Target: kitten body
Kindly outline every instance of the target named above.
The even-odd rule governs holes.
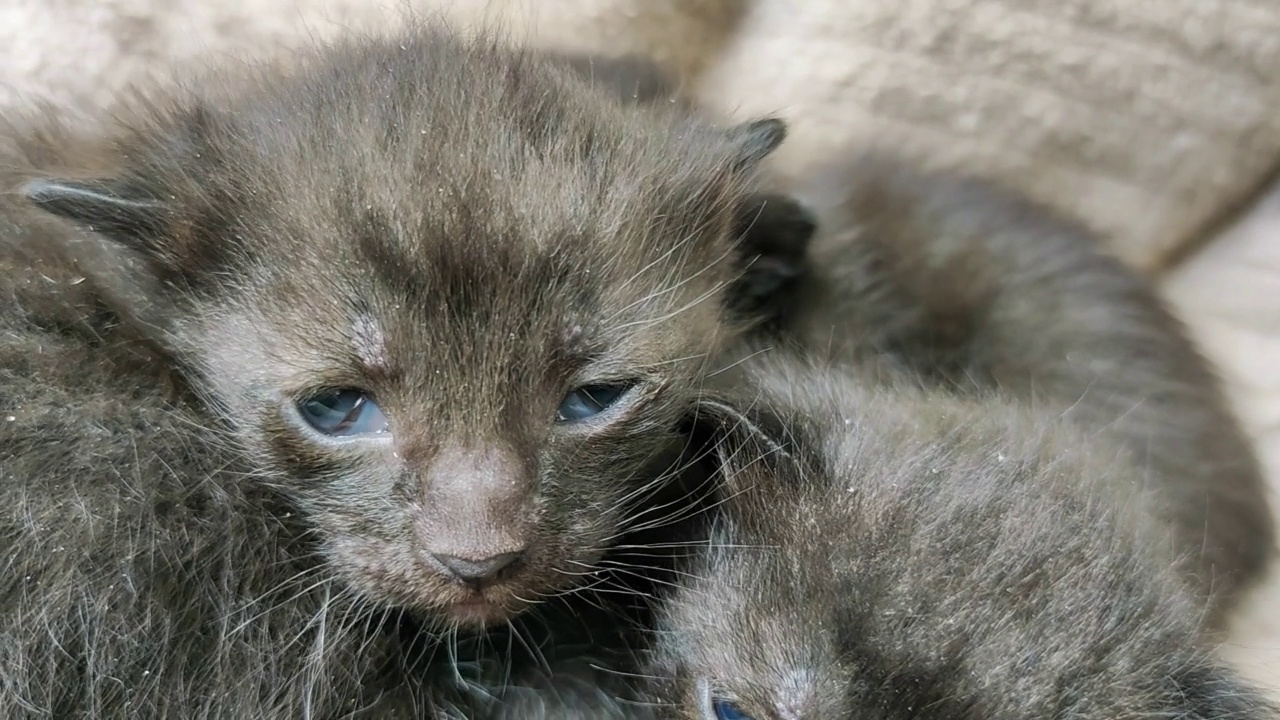
[[[691,562],[661,613],[649,669],[660,717],[718,720],[1033,718],[1274,718],[1279,714],[1201,643],[1204,604],[1175,569],[1177,546],[1148,506],[1159,498],[1142,484],[1141,470],[1124,460],[1124,449],[1085,436],[1074,423],[1003,398],[974,399],[908,382],[871,384],[857,374],[778,354],[743,364],[759,392],[707,406],[702,420],[720,423],[724,497],[704,552]]]
[[[749,718],[1264,718],[1277,712],[1212,655],[1211,637],[1239,592],[1260,575],[1271,553],[1273,531],[1257,463],[1205,363],[1147,285],[1098,249],[1085,230],[976,182],[914,173],[886,158],[870,158],[819,173],[799,195],[819,220],[806,271],[776,323],[772,351],[749,344],[731,370],[717,376],[701,421],[718,425],[725,487],[706,547],[687,567],[661,610],[650,669],[662,716],[726,720]]]
[[[1128,451],[1128,461],[1143,471],[1137,478],[1161,499],[1155,510],[1171,527],[1197,591],[1212,599],[1216,624],[1220,624],[1240,593],[1259,580],[1274,554],[1275,533],[1259,463],[1212,370],[1146,280],[1106,253],[1089,231],[1038,206],[976,180],[918,172],[886,156],[870,155],[820,170],[797,194],[819,219],[821,230],[809,249],[809,274],[797,284],[780,340],[835,362],[889,363],[975,397],[1001,394],[1074,421],[1091,437],[1103,437]]]

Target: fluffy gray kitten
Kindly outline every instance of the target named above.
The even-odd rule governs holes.
[[[1100,250],[1086,229],[975,180],[918,173],[885,157],[869,157],[820,172],[798,194],[817,217],[819,232],[774,329],[773,348],[754,343],[715,380],[702,420],[721,449],[725,485],[709,539],[662,608],[650,675],[665,716],[726,720],[749,718],[1262,718],[1275,712],[1211,655],[1213,635],[1240,592],[1260,576],[1273,552],[1274,532],[1258,465],[1208,366],[1146,283]]]
[[[830,165],[795,192],[819,219],[821,229],[808,250],[809,272],[796,286],[785,329],[776,339],[834,362],[890,363],[956,391],[979,397],[1000,395],[1071,420],[1087,434],[1123,448],[1159,501],[1154,511],[1171,527],[1183,565],[1197,592],[1211,600],[1213,620],[1219,626],[1239,595],[1261,576],[1275,552],[1275,532],[1261,469],[1248,439],[1227,404],[1216,375],[1147,281],[1106,253],[1089,230],[1002,189],[958,176],[921,173],[882,154]]]
[[[730,293],[743,274],[743,209],[754,203],[755,165],[783,139],[783,125],[770,119],[729,129],[706,126],[683,108],[595,86],[561,60],[426,28],[388,39],[354,39],[293,57],[288,67],[231,67],[145,103],[87,140],[48,124],[6,137],[0,223],[0,530],[6,574],[0,582],[0,717],[337,717],[370,712],[446,713],[514,683],[561,674],[517,660],[555,661],[547,647],[510,652],[495,643],[528,641],[555,614],[581,615],[628,583],[605,559],[634,527],[662,525],[686,443],[679,426],[700,385],[707,358],[749,324]],[[625,648],[629,622],[606,606],[598,623],[580,620],[601,664]],[[607,691],[571,696],[563,713],[623,712]]]
[[[701,420],[715,429],[723,470],[722,501],[709,538],[661,609],[648,675],[659,717],[704,720],[919,720],[1063,718],[1091,720],[1276,718],[1280,713],[1215,657],[1201,636],[1206,607],[1176,568],[1177,544],[1151,509],[1161,498],[1143,483],[1143,471],[1117,445],[1082,433],[1071,421],[1004,398],[974,399],[912,384],[871,384],[859,375],[781,354],[753,359],[743,368],[758,392],[706,403]]]

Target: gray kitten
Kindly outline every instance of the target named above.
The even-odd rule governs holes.
[[[835,361],[887,362],[966,393],[982,396],[998,393],[1075,421],[1090,437],[1098,436],[1124,448],[1160,501],[1155,510],[1174,530],[1174,539],[1199,592],[1212,599],[1214,622],[1219,625],[1241,591],[1258,579],[1274,554],[1275,534],[1260,468],[1248,439],[1227,406],[1217,378],[1149,284],[1104,252],[1089,231],[1000,189],[955,176],[921,174],[887,157],[868,156],[821,170],[797,194],[819,219],[821,229],[809,250],[809,275],[795,284],[781,340]]]
[[[631,102],[536,54],[423,29],[388,40],[354,40],[304,55],[288,70],[259,67],[213,74],[170,98],[149,100],[94,145],[50,128],[11,140],[4,170],[0,398],[0,522],[7,572],[0,589],[0,712],[2,717],[336,717],[390,705],[418,713],[443,712],[457,697],[435,691],[470,660],[448,655],[475,631],[505,627],[561,608],[586,586],[617,587],[604,555],[630,527],[662,525],[686,491],[671,480],[684,463],[681,421],[710,356],[749,324],[729,290],[742,276],[742,209],[754,203],[754,166],[783,139],[783,124],[768,120],[724,130],[705,126],[673,104]],[[601,626],[622,637],[630,629],[606,609]]]
[[[973,399],[910,384],[868,383],[856,374],[780,354],[746,363],[758,393],[706,403],[701,422],[715,428],[723,471],[723,500],[708,542],[662,610],[648,674],[663,717],[703,720],[899,719],[1005,719],[1274,718],[1280,715],[1199,642],[1204,606],[1175,569],[1176,546],[1148,507],[1161,498],[1142,484],[1143,471],[1103,438],[1089,437],[1064,418],[1003,397]]]
[[[774,332],[779,357],[751,357],[721,376],[702,414],[721,450],[725,488],[707,547],[687,566],[680,586],[662,607],[650,674],[665,715],[692,718],[1003,718],[1274,717],[1276,712],[1211,656],[1209,638],[1241,588],[1261,575],[1274,535],[1257,463],[1205,364],[1148,286],[1097,248],[1087,231],[977,182],[914,173],[884,158],[869,158],[817,175],[803,196],[822,228]]]

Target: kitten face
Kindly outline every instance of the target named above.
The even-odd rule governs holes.
[[[95,277],[137,317],[190,373],[262,467],[263,479],[283,491],[310,520],[324,555],[369,600],[423,610],[449,624],[497,623],[536,602],[590,580],[594,562],[657,483],[703,363],[727,333],[725,288],[738,274],[732,238],[753,165],[781,140],[782,125],[770,121],[722,132],[700,127],[670,108],[625,108],[586,89],[566,72],[504,50],[430,35],[395,43],[339,49],[293,77],[261,78],[231,101],[205,100],[155,119],[122,140],[126,169],[119,177],[92,182],[36,181],[26,192],[40,206],[91,227],[141,259]]]
[[[326,255],[357,277],[341,279],[304,273],[280,276],[278,257],[242,274],[235,293],[205,311],[190,331],[204,376],[257,451],[288,479],[288,491],[324,532],[324,549],[365,594],[391,603],[451,611],[458,620],[495,620],[579,582],[620,527],[634,504],[625,500],[651,476],[676,438],[675,427],[703,360],[720,339],[718,286],[728,280],[713,238],[697,237],[702,218],[660,229],[674,247],[682,236],[693,237],[684,248],[642,264],[614,248],[646,246],[649,227],[615,227],[612,233],[568,235],[589,216],[539,238],[515,224],[459,248],[457,227],[400,229],[376,220]],[[510,553],[519,556],[493,578],[473,585],[450,577],[441,555],[475,562]],[[348,427],[325,425],[346,412]]]

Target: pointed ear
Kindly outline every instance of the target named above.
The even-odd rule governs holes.
[[[726,134],[731,143],[736,146],[735,170],[752,170],[782,143],[787,135],[787,126],[783,120],[776,118],[767,118],[739,124],[728,129]]]
[[[789,432],[783,419],[776,414],[760,407],[744,409],[727,400],[716,398],[703,398],[698,402],[691,418],[692,436],[699,445],[706,448],[724,484],[731,492],[778,475],[787,467],[794,465],[795,459]]]
[[[39,179],[28,182],[22,189],[24,196],[37,207],[53,215],[72,221],[88,230],[100,233],[126,246],[137,248],[149,245],[164,229],[165,206],[159,200],[146,195],[118,180],[85,180]]]
[[[159,201],[129,189],[125,183],[113,180],[79,180],[41,179],[28,182],[21,191],[32,204],[50,214],[70,221],[90,232],[84,233],[69,232],[53,234],[65,255],[93,284],[104,300],[126,323],[165,350],[170,350],[173,299],[159,276],[155,253],[166,223],[166,206]]]
[[[765,323],[779,320],[791,305],[789,296],[809,269],[808,248],[817,228],[816,216],[809,208],[794,198],[775,193],[759,193],[748,197],[739,210],[736,220],[737,253],[744,272],[730,292],[730,305],[735,311]]]

